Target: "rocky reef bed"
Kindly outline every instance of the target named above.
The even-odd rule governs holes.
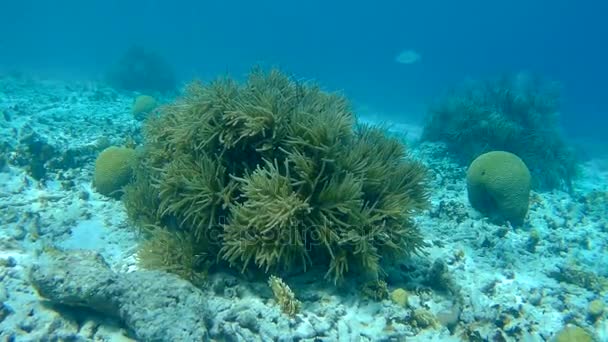
[[[425,254],[386,266],[386,282],[371,284],[348,282],[336,288],[315,271],[283,277],[301,304],[298,313],[291,316],[282,313],[267,280],[228,270],[209,274],[200,289],[170,274],[139,269],[135,253],[139,238],[128,222],[122,202],[97,194],[91,187],[94,159],[106,146],[129,144],[140,140],[140,122],[131,114],[133,96],[89,84],[7,77],[0,80],[0,302],[0,339],[10,341],[68,340],[73,341],[190,341],[213,340],[240,341],[389,341],[393,340],[432,341],[548,341],[568,325],[582,327],[600,341],[608,339],[608,325],[603,303],[607,303],[608,273],[608,173],[599,166],[606,162],[591,161],[585,164],[572,194],[557,191],[534,193],[527,221],[523,228],[491,224],[467,204],[465,170],[449,159],[445,148],[438,144],[412,144],[412,154],[431,170],[431,208],[415,218],[428,245]]]

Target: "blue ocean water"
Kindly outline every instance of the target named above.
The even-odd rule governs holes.
[[[342,90],[354,100],[396,119],[407,121],[419,119],[436,96],[466,77],[484,77],[500,73],[524,70],[538,73],[564,83],[562,118],[568,131],[574,135],[602,139],[608,108],[605,81],[608,77],[608,49],[605,42],[608,30],[605,20],[608,4],[602,1],[484,1],[480,0],[458,1],[320,1],[291,2],[273,0],[251,1],[163,1],[157,0],[119,1],[79,1],[73,0],[47,1],[26,0],[22,1],[3,1],[0,14],[0,69],[21,68],[79,78],[97,76],[131,44],[139,44],[159,51],[176,70],[183,81],[196,77],[206,79],[227,73],[236,77],[242,76],[255,64],[278,66],[301,77],[316,79],[332,90]],[[422,56],[417,63],[404,65],[395,62],[395,58],[402,50],[414,50]]]

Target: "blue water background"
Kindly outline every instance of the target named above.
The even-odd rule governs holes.
[[[423,116],[428,104],[450,87],[468,77],[488,77],[504,72],[526,70],[538,73],[564,83],[562,119],[569,135],[605,141],[608,110],[608,1],[562,0],[459,1],[439,0],[411,1],[344,1],[228,0],[206,1],[184,0],[167,1],[149,0],[56,0],[0,0],[0,71],[23,70],[56,77],[83,79],[100,78],[110,65],[131,45],[136,43],[160,52],[175,68],[180,79],[184,81],[194,78],[210,79],[222,73],[242,78],[253,65],[278,66],[300,77],[316,79],[329,89],[343,91],[356,103],[397,121],[417,121]],[[413,49],[423,56],[419,62],[407,65],[395,63],[395,56],[404,49]]]

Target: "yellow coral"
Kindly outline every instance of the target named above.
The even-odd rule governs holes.
[[[290,288],[279,278],[273,275],[269,277],[268,283],[273,292],[276,301],[279,305],[283,313],[293,317],[300,311],[301,305],[300,301],[296,299],[294,294]]]
[[[516,226],[523,223],[528,210],[531,185],[531,178],[529,170],[523,161],[517,156],[511,153],[503,151],[493,151],[481,155],[472,162],[467,172],[467,188],[469,201],[474,208],[491,217],[508,221]]]
[[[157,107],[157,103],[155,98],[151,96],[147,95],[140,95],[134,101],[132,109],[132,113],[136,119],[140,120],[144,119],[146,115],[153,111]]]
[[[555,337],[554,342],[591,342],[592,339],[588,332],[582,328],[577,326],[568,326],[561,330]]]
[[[111,197],[118,198],[121,193],[122,187],[129,183],[131,179],[133,170],[133,165],[135,158],[135,150],[123,147],[111,146],[101,152],[96,160],[95,165],[93,184],[99,193]]]
[[[590,302],[588,308],[588,313],[591,318],[596,319],[597,319],[603,315],[605,308],[604,302],[599,299],[597,299]]]
[[[398,289],[393,290],[390,295],[391,300],[396,304],[402,307],[406,307],[408,302],[408,295],[407,291],[401,288],[396,288]]]

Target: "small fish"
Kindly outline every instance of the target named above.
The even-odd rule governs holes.
[[[395,60],[397,63],[404,64],[413,64],[421,60],[421,55],[417,52],[414,50],[407,49],[402,51],[396,56]]]

